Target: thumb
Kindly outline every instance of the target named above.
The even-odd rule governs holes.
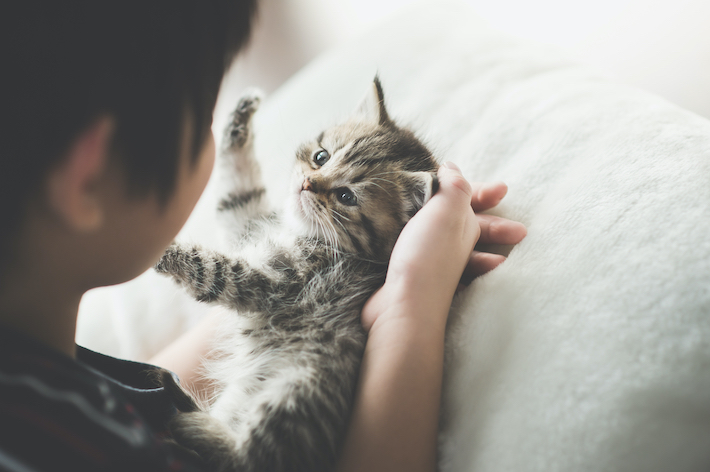
[[[440,191],[447,193],[451,192],[458,193],[462,194],[452,198],[459,198],[466,197],[467,204],[469,203],[473,193],[472,186],[463,176],[459,167],[452,162],[449,161],[439,168],[438,175],[440,182]]]

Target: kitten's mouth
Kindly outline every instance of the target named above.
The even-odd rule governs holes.
[[[300,186],[296,189],[295,199],[296,207],[300,216],[310,221],[313,217],[312,212],[312,204],[309,200],[308,192],[303,190]]]
[[[303,184],[304,178],[302,176],[293,178],[291,194],[292,202],[290,203],[292,216],[305,228],[310,228],[309,232],[320,226],[319,222],[320,220],[318,210],[318,206],[316,202],[317,197],[313,192],[304,188]]]
[[[316,207],[313,196],[310,192],[306,191],[301,191],[298,197],[297,205],[303,218],[309,221],[313,221],[317,220],[317,216]]]
[[[307,216],[305,206],[303,201],[303,197],[300,193],[295,197],[296,203],[296,207],[298,211],[300,216],[304,217]]]

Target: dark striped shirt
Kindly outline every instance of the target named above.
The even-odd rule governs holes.
[[[197,459],[170,443],[166,423],[177,411],[161,387],[156,387],[153,381],[155,366],[120,360],[78,347],[75,360],[0,326],[0,471],[26,472],[43,471],[202,471]]]

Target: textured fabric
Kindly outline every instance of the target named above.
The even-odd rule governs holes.
[[[162,389],[153,384],[150,377],[153,366],[115,359],[78,347],[76,361],[21,336],[5,328],[0,328],[0,470],[17,472],[42,471],[197,471],[196,464],[186,463],[187,456],[167,443],[166,423],[177,411]]]

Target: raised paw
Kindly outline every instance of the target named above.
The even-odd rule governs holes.
[[[174,241],[166,250],[164,254],[161,257],[159,261],[155,264],[154,269],[157,273],[167,274],[171,273],[175,266],[176,259],[180,252],[178,247]]]
[[[225,139],[228,143],[230,147],[243,147],[249,139],[251,132],[251,118],[259,107],[263,96],[262,92],[256,89],[250,89],[241,98],[231,116],[231,119],[225,130]]]

